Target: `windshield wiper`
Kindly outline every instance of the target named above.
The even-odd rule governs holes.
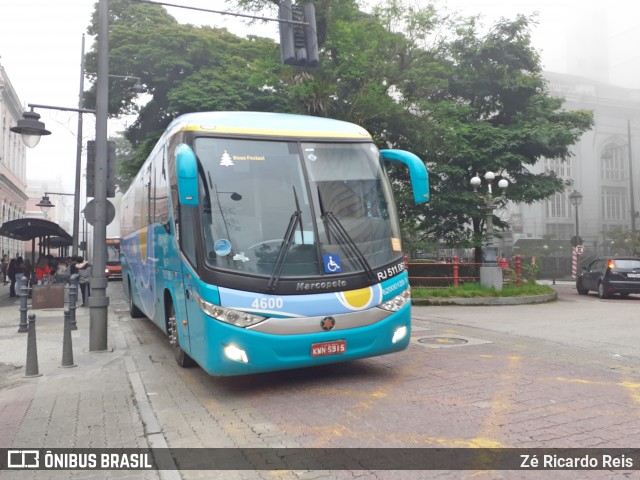
[[[334,235],[341,244],[344,244],[351,253],[356,259],[366,273],[369,280],[373,283],[376,279],[375,275],[371,267],[365,257],[340,221],[332,211],[325,211],[320,188],[318,186],[318,196],[321,213],[321,218],[325,226],[328,242],[331,243],[330,234],[331,226],[334,230]]]
[[[295,187],[293,187],[293,192],[295,201],[296,209],[291,216],[283,241],[279,248],[277,257],[274,264],[274,269],[267,285],[267,290],[274,290],[277,286],[281,275],[285,260],[290,248],[293,243],[293,239],[297,226],[300,226],[302,244],[304,244],[304,234],[302,222],[302,215]]]

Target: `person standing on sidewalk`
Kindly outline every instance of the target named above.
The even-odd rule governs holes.
[[[9,258],[7,254],[4,254],[2,258],[2,266],[1,264],[4,285],[8,284],[7,280],[8,276],[7,271],[9,262]]]
[[[86,306],[87,299],[90,295],[90,281],[92,272],[92,268],[91,264],[87,261],[83,261],[83,257],[79,257],[76,266],[79,275],[78,280],[82,296],[82,306]]]
[[[9,262],[7,269],[7,273],[10,281],[10,297],[16,297],[15,285],[16,281],[16,259],[12,258]]]

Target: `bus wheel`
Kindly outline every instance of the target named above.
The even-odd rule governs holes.
[[[171,304],[168,310],[168,331],[170,343],[174,350],[174,357],[179,366],[186,368],[196,365],[191,357],[180,347],[177,327],[177,323],[174,306]]]
[[[128,280],[128,291],[129,309],[129,313],[132,318],[140,318],[144,316],[144,315],[140,309],[136,306],[135,305],[133,301],[133,293],[130,280]]]

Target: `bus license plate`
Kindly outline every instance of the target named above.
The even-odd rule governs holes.
[[[311,349],[311,353],[312,357],[326,356],[331,355],[341,354],[346,352],[346,340],[338,340],[335,341],[312,344]]]

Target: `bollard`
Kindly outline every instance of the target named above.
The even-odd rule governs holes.
[[[28,298],[29,290],[27,286],[27,281],[28,281],[26,277],[22,277],[21,280],[19,287],[18,285],[19,290],[20,304],[19,310],[20,312],[19,333],[23,333],[28,332],[29,327],[27,322],[28,302]]]
[[[76,313],[77,306],[78,286],[77,282],[71,281],[69,285],[69,300],[70,320],[71,330],[77,330]]]
[[[71,332],[72,328],[71,327],[70,311],[65,309],[64,314],[64,325],[63,344],[62,361],[61,368],[69,368],[77,366],[73,360],[72,339]]]
[[[35,322],[36,318],[36,314],[30,314],[28,318],[29,323],[28,332],[27,354],[25,378],[36,377],[41,376],[38,369],[37,347],[36,338],[36,326]]]

